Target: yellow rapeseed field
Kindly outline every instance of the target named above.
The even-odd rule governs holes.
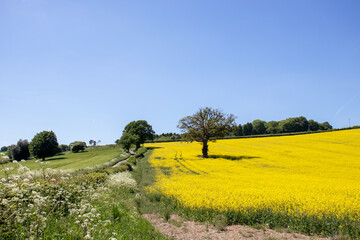
[[[209,145],[209,155],[221,155],[216,158],[205,159],[198,156],[201,154],[201,144],[183,142],[146,144],[147,147],[155,147],[149,161],[156,170],[156,181],[149,191],[159,191],[166,196],[174,198],[183,205],[191,209],[212,209],[216,211],[230,211],[242,213],[270,210],[274,213],[289,217],[296,216],[299,220],[302,216],[313,217],[320,219],[331,218],[336,220],[359,221],[360,213],[360,129],[348,130],[304,135],[275,137],[220,140]]]

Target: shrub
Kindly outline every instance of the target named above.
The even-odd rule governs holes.
[[[70,151],[70,147],[69,146],[65,144],[62,144],[59,146],[61,151],[62,152]]]
[[[84,151],[86,146],[81,142],[77,142],[73,145],[72,146],[72,152],[76,153],[80,151]]]

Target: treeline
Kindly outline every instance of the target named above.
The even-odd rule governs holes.
[[[311,119],[307,121],[306,117],[300,116],[301,117],[288,118],[284,120],[278,121],[271,121],[267,122],[259,119],[249,122],[245,124],[240,124],[233,127],[232,130],[226,133],[226,136],[235,136],[233,137],[242,136],[272,134],[292,133],[312,131],[331,130],[333,127],[327,122],[320,123],[316,121]],[[183,139],[182,134],[172,133],[163,133],[159,135],[155,133],[153,142],[170,141],[175,141]]]
[[[154,139],[155,143],[157,141],[169,141],[174,140],[172,141],[181,140],[182,138],[181,134],[173,133],[163,133],[159,135],[157,134],[154,135]]]
[[[249,122],[243,125],[239,124],[240,125],[234,127],[232,131],[226,135],[235,136],[260,135],[267,134],[295,133],[298,132],[314,131],[325,130],[330,130],[333,128],[328,122],[320,123],[314,120],[307,120],[304,116],[299,116],[301,117],[289,118],[279,121],[271,121],[267,122],[259,119],[252,121],[254,122]]]

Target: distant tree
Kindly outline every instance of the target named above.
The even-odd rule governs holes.
[[[265,124],[266,129],[266,133],[269,134],[276,134],[281,132],[279,128],[279,122],[275,121],[270,121]]]
[[[282,132],[288,133],[293,132],[303,132],[308,130],[308,122],[306,118],[302,116],[300,117],[292,118],[288,118],[284,120],[280,121],[279,126]]]
[[[44,161],[46,157],[50,157],[55,155],[58,151],[58,143],[57,138],[54,132],[52,131],[44,131],[35,135],[30,144],[30,151],[32,155],[36,158],[40,158]]]
[[[233,114],[227,115],[219,110],[207,107],[205,108],[200,108],[200,110],[194,114],[190,116],[185,117],[180,120],[178,126],[184,134],[185,139],[189,141],[196,141],[202,143],[202,156],[207,159],[208,155],[208,141],[214,141],[218,138],[224,136],[235,124],[234,120],[235,118]]]
[[[143,120],[139,120],[137,121],[133,121],[126,125],[123,131],[123,135],[125,133],[138,136],[138,140],[135,145],[136,145],[136,148],[139,148],[141,144],[142,144],[147,140],[153,140],[154,134],[155,133],[152,128],[153,127],[146,122],[148,121]]]
[[[97,142],[94,140],[90,140],[89,143],[89,145],[96,146]]]
[[[21,160],[27,160],[30,156],[29,148],[29,144],[28,140],[24,140],[20,139],[17,143],[17,145],[12,145],[9,150],[8,153],[10,159]]]
[[[323,130],[330,130],[334,128],[327,122],[323,122],[325,123],[318,124],[320,125],[320,129]]]
[[[243,130],[242,128],[243,132],[243,135],[250,135],[252,134],[252,130],[253,128],[252,123],[249,122],[243,125]]]
[[[101,142],[101,140],[98,140],[96,143],[98,146]]]
[[[86,147],[86,144],[83,142],[77,141],[79,142],[76,142],[72,145],[71,150],[73,153],[77,153],[81,151],[84,151]]]
[[[320,127],[319,123],[311,119],[308,121],[309,128],[308,126],[308,130],[313,131],[317,131],[321,128]]]
[[[266,122],[258,119],[256,120],[254,120],[252,124],[253,127],[252,132],[254,135],[258,135],[265,134],[266,132],[266,128],[265,126]]]
[[[62,152],[70,151],[70,147],[69,146],[65,144],[62,144],[59,146],[61,151]]]
[[[9,149],[8,148],[7,146],[3,146],[2,148],[1,146],[1,152],[5,152]]]
[[[236,126],[235,136],[242,136],[243,134],[243,128],[241,124],[238,124],[240,125]]]
[[[136,146],[139,143],[140,139],[141,138],[137,135],[132,134],[127,132],[124,132],[121,138],[119,139],[118,144],[119,144],[128,152],[133,144],[134,145]]]
[[[70,148],[73,148],[71,147],[77,143],[80,143],[84,145],[86,149],[87,147],[86,142],[82,141],[73,141],[75,142],[71,142],[69,145]]]

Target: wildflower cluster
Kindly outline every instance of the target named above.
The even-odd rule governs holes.
[[[52,219],[61,219],[65,217],[71,218],[75,221],[81,222],[80,227],[84,235],[87,235],[89,231],[89,224],[93,221],[97,221],[96,209],[94,209],[84,196],[90,196],[95,192],[96,183],[89,185],[78,184],[77,177],[72,176],[69,172],[59,171],[47,168],[43,162],[39,162],[42,166],[40,171],[32,171],[18,163],[18,175],[8,176],[5,178],[0,179],[0,235],[2,239],[29,238],[29,239],[42,237],[49,223]],[[12,169],[2,169],[9,172]]]

